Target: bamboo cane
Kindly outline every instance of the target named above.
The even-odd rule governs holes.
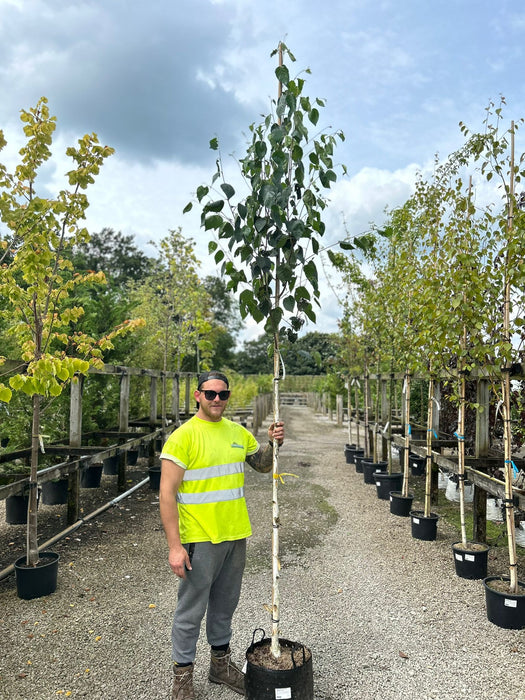
[[[351,427],[352,419],[352,403],[351,388],[351,384],[350,377],[348,377],[347,384],[347,395],[348,417],[348,445],[352,444],[352,425]]]

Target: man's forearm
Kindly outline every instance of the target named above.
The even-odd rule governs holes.
[[[259,472],[264,473],[271,471],[273,464],[273,444],[268,444],[263,448],[261,447],[257,452],[252,455],[247,456],[246,461],[253,469]]]

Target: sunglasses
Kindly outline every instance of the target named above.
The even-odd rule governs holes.
[[[226,401],[230,396],[231,391],[227,390],[223,390],[218,392],[213,390],[205,390],[201,393],[204,393],[206,400],[212,401],[218,396],[221,401]]]

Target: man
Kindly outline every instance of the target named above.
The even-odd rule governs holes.
[[[180,580],[172,631],[172,654],[174,665],[172,700],[194,700],[193,668],[201,622],[207,609],[206,632],[211,649],[209,680],[229,687],[244,696],[244,675],[231,661],[230,642],[232,616],[238,604],[245,562],[246,538],[252,534],[244,494],[244,461],[261,473],[272,469],[274,438],[280,446],[284,439],[284,427],[281,422],[273,424],[268,429],[269,444],[262,448],[250,432],[240,425],[223,417],[230,395],[228,378],[220,372],[212,371],[199,375],[197,390],[193,393],[198,404],[197,413],[172,433],[164,445],[161,456],[160,513],[169,549],[169,564]]]

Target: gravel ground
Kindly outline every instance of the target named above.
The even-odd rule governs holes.
[[[487,622],[482,584],[455,576],[450,546],[455,539],[452,530],[440,520],[436,542],[413,540],[408,519],[391,515],[388,506],[343,457],[347,431],[305,407],[283,407],[288,436],[281,453],[281,471],[298,474],[298,479],[288,476],[280,490],[281,514],[281,636],[303,643],[313,651],[315,700],[472,700],[525,700],[525,631],[506,631]],[[169,570],[156,493],[146,487],[53,547],[61,554],[58,589],[52,596],[31,601],[17,599],[13,576],[0,582],[0,699],[48,700],[58,697],[145,700],[168,698],[171,681],[170,630],[178,583]],[[241,664],[255,628],[270,630],[269,615],[263,607],[271,600],[271,479],[249,470],[247,474],[247,494],[254,532],[248,546],[248,561],[241,601],[234,620],[233,657]],[[208,649],[201,634],[194,678],[199,700],[220,700],[239,696],[207,682]],[[4,566],[16,558],[23,527],[0,525],[0,553]],[[44,528],[63,514],[64,506],[42,506],[40,518]],[[490,552],[489,574],[506,573],[504,552]]]

